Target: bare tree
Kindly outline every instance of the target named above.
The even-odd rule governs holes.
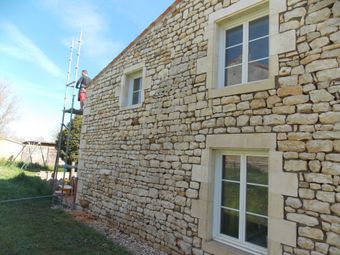
[[[5,130],[5,129],[10,122],[15,119],[17,111],[16,104],[16,100],[14,96],[12,94],[9,88],[9,84],[5,81],[4,80],[0,80],[0,135],[4,134]]]

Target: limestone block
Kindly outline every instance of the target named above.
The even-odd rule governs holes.
[[[309,101],[309,96],[307,95],[296,95],[292,96],[289,96],[284,98],[283,100],[283,104],[286,105],[292,105],[301,104],[305,103]]]
[[[330,204],[325,202],[323,202],[316,200],[303,200],[303,207],[307,210],[315,212],[323,213],[328,214],[330,214]]]
[[[338,152],[340,152],[340,140],[335,140],[337,141],[333,141],[334,150]]]
[[[334,69],[329,69],[317,72],[317,77],[319,81],[325,81],[334,80],[340,78],[340,68],[332,68]]]
[[[263,117],[264,123],[264,125],[278,125],[283,124],[285,123],[285,119],[286,119],[285,115],[271,114],[272,115],[267,115]]]
[[[301,152],[305,151],[305,143],[301,141],[279,141],[278,143],[278,147],[280,151],[292,151]]]
[[[296,46],[296,35],[295,30],[291,30],[283,33],[271,35],[270,41],[271,39],[270,55],[275,55],[295,50]]]
[[[332,232],[327,232],[327,237],[326,241],[328,244],[333,245],[335,246],[340,247],[340,235],[337,234]]]
[[[288,139],[291,140],[298,140],[296,141],[303,140],[309,140],[313,137],[312,136],[310,133],[306,132],[292,132],[288,134]]]
[[[316,196],[316,197],[318,200],[330,203],[334,203],[335,201],[335,193],[333,192],[317,191]]]
[[[316,60],[306,65],[306,69],[305,67],[306,72],[313,72],[338,67],[338,64],[336,60],[334,59],[325,59],[323,60]]]
[[[331,12],[329,8],[324,8],[322,9],[307,15],[306,20],[306,24],[314,24],[319,23],[327,19],[328,19],[331,14]]]
[[[310,189],[306,189],[300,188],[299,191],[299,195],[301,198],[312,199],[315,197],[315,193],[314,191]]]
[[[310,140],[312,141],[307,141],[306,145],[308,152],[331,152],[333,149],[333,145],[332,141],[322,140]]]
[[[330,40],[334,43],[339,43],[340,41],[340,31],[336,32],[330,35]]]
[[[298,237],[298,246],[304,249],[313,250],[314,248],[314,242],[311,240],[307,238],[302,237]]]
[[[340,131],[315,131],[317,132],[313,133],[313,138],[316,139],[340,139]]]
[[[340,255],[340,248],[334,247],[330,247],[329,251],[329,255]]]
[[[250,105],[251,109],[255,109],[264,108],[266,105],[266,103],[264,99],[255,99],[251,101]]]
[[[270,109],[272,107],[277,103],[281,102],[281,98],[275,95],[271,96],[270,95],[267,99],[267,105]]]
[[[337,0],[324,0],[322,1],[315,1],[315,3],[314,4],[310,4],[309,8],[308,9],[308,13],[311,13],[319,10],[330,5],[336,1]]]
[[[284,32],[290,30],[296,29],[300,27],[300,22],[296,20],[293,20],[280,24],[280,32]]]
[[[296,8],[292,10],[285,13],[284,16],[286,22],[292,19],[299,18],[303,17],[306,13],[306,9],[303,7],[299,7],[301,8]]]
[[[319,89],[321,90],[315,90],[310,92],[310,98],[313,103],[326,102],[328,102],[334,100],[334,96],[332,95],[324,89]]]
[[[330,42],[328,37],[324,36],[325,37],[321,37],[314,40],[310,43],[311,48],[314,50],[318,48],[321,48],[326,45]]]
[[[340,175],[340,163],[325,161],[323,162],[322,163],[322,173],[334,175]]]
[[[250,105],[248,101],[244,102],[241,102],[237,104],[237,110],[246,110],[250,108]]]
[[[237,110],[236,109],[236,104],[227,104],[229,105],[224,105],[223,108],[223,112],[228,112]]]
[[[326,156],[326,160],[330,161],[339,162],[340,162],[340,154],[333,153],[335,154],[327,154]]]
[[[264,117],[260,116],[251,116],[250,119],[250,125],[262,125],[262,118]]]
[[[330,111],[331,107],[330,107],[329,103],[315,103],[317,104],[313,104],[312,110],[314,111],[312,112],[326,112]]]
[[[293,76],[280,77],[278,80],[279,84],[283,87],[288,86],[296,86],[298,83],[298,77],[297,75],[293,75]]]
[[[314,61],[315,60],[319,59],[321,55],[319,54],[311,54],[313,55],[309,55],[302,59],[301,59],[300,63],[304,65],[308,64],[309,63]]]
[[[333,6],[332,10],[334,18],[335,17],[340,17],[340,3],[338,0]]]
[[[245,126],[249,124],[249,116],[247,115],[242,115],[238,117],[237,118],[237,126]]]
[[[278,96],[282,97],[289,96],[301,95],[302,93],[302,87],[300,86],[288,86],[286,87],[282,87],[277,90],[277,92]]]
[[[315,226],[319,224],[318,219],[314,217],[303,214],[293,213],[287,213],[287,219],[295,222],[303,224],[309,226]]]
[[[327,254],[329,246],[328,244],[321,242],[315,242],[315,246],[316,250],[322,254]]]
[[[331,184],[333,181],[331,176],[330,175],[314,173],[306,173],[305,175],[304,173],[305,180],[308,182],[323,183],[327,183]]]
[[[233,117],[226,117],[225,120],[225,125],[228,126],[235,126],[236,124],[236,119]]]
[[[336,203],[335,205],[334,203],[331,207],[331,211],[335,213],[336,215],[340,216],[340,203]],[[334,220],[333,222],[335,222]],[[340,220],[339,221],[340,223]]]
[[[301,160],[286,160],[284,165],[284,169],[287,171],[306,171],[307,169],[307,161]]]
[[[292,207],[296,209],[301,208],[302,204],[300,199],[296,198],[288,197],[286,200],[286,205]]]
[[[277,14],[282,12],[286,10],[287,8],[286,3],[284,1],[278,0],[271,0],[269,3],[269,12],[272,16],[272,14]]]
[[[227,97],[224,97],[221,99],[221,103],[224,104],[232,104],[239,103],[240,101],[240,97],[238,96],[231,96]]]
[[[302,124],[306,125],[311,124],[315,124],[318,120],[318,114],[309,114],[298,113],[290,115],[287,118],[287,123],[290,124]]]
[[[316,160],[312,160],[314,161],[311,161],[308,163],[309,167],[310,170],[315,173],[320,172],[321,166],[321,165],[320,161]]]
[[[318,240],[323,240],[324,236],[323,231],[319,229],[315,228],[307,227],[299,227],[298,230],[299,236],[302,236]]]
[[[320,114],[320,122],[324,124],[333,124],[337,122],[340,122],[340,112],[326,112],[328,113],[324,113]]]
[[[290,114],[295,113],[295,106],[276,106],[278,107],[273,107],[272,111],[274,112],[272,113],[279,114]]]

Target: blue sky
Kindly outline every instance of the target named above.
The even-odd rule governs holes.
[[[174,0],[85,0],[81,1],[71,0],[0,0],[0,80],[9,84],[10,89],[17,102],[18,115],[15,121],[11,122],[6,131],[9,135],[28,140],[33,139],[43,139],[53,141],[53,135],[59,129],[64,95],[70,44],[73,36],[78,37],[81,28],[83,32],[83,44],[81,50],[80,69],[87,69],[90,77],[94,77],[140,33],[171,4]],[[74,77],[73,71],[70,77]],[[79,107],[77,102],[75,107]]]

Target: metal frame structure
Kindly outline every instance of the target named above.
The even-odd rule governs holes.
[[[21,167],[22,170],[28,168],[26,167],[30,164],[28,163],[33,163],[33,159],[32,156],[33,154],[36,150],[38,148],[40,149],[41,155],[43,162],[44,166],[48,165],[47,164],[47,158],[45,161],[44,155],[42,149],[42,144],[41,142],[33,141],[26,141],[22,143],[23,145],[22,149],[20,151],[14,158],[9,160],[9,162],[13,162],[17,159],[19,155],[21,155],[26,148],[26,147],[28,148],[28,152],[29,162],[24,162],[22,166]]]
[[[69,148],[72,137],[72,131],[73,115],[75,114],[82,115],[82,110],[74,109],[74,106],[76,94],[76,83],[78,79],[78,71],[79,67],[80,53],[82,38],[82,30],[80,34],[77,47],[77,58],[75,68],[74,79],[71,83],[70,80],[71,70],[73,54],[75,43],[74,37],[72,41],[70,49],[70,53],[68,63],[68,69],[66,82],[65,87],[64,103],[63,107],[62,116],[60,127],[57,151],[54,168],[53,179],[53,188],[54,192],[53,199],[53,205],[58,205],[63,206],[63,201],[65,193],[65,176],[67,171],[77,167],[76,166],[67,164],[70,154]],[[65,163],[61,165],[59,164],[62,146],[64,130],[68,130],[66,140]],[[62,165],[63,169],[62,181],[61,185],[58,185],[58,170]],[[75,185],[72,185],[71,196],[75,196],[77,190],[72,186],[76,186],[76,179],[75,181]],[[69,121],[70,125],[68,126],[65,124],[66,114],[69,114]],[[75,199],[72,197],[72,207],[74,207],[74,203]],[[56,192],[58,188],[61,188],[60,192]],[[70,93],[71,91],[71,100],[69,100]]]

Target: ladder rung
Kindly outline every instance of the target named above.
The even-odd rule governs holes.
[[[66,86],[69,86],[75,83],[75,81],[73,81],[71,82],[66,84]]]
[[[77,169],[77,165],[61,164],[63,165],[58,165],[58,167],[60,167],[68,169],[72,169],[73,168]]]
[[[72,108],[64,110],[65,113],[72,113],[78,115],[82,115],[83,114],[83,110],[79,109],[80,110],[77,109]]]

